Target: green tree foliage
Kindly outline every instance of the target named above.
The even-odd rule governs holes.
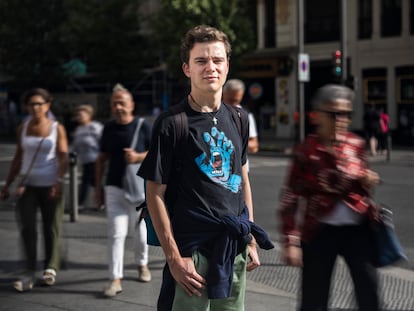
[[[146,39],[139,34],[139,17],[138,13],[139,1],[135,0],[90,0],[86,1],[82,0],[72,0],[65,3],[65,8],[68,13],[67,20],[64,27],[65,42],[71,51],[75,51],[86,60],[89,70],[93,73],[99,74],[101,79],[106,81],[111,80],[136,79],[141,69],[147,66],[151,55],[148,51]]]
[[[240,56],[247,52],[252,50],[254,46],[254,31],[251,20],[249,17],[255,1],[235,0],[162,0],[161,10],[153,17],[153,40],[157,53],[160,62],[165,62],[168,66],[170,75],[175,78],[185,79],[181,70],[180,47],[181,39],[190,28],[200,24],[205,24],[213,26],[223,31],[228,35],[232,45],[231,72],[237,74],[240,62]]]
[[[63,47],[60,37],[60,29],[64,15],[62,8],[62,1],[58,0],[40,0],[36,1],[26,0],[1,0],[0,5],[0,68],[8,74],[18,79],[20,84],[25,85],[37,83],[42,84],[47,80],[54,81],[59,81],[62,77],[58,69],[60,61],[61,55],[60,51]]]
[[[21,86],[36,85],[43,85],[49,87],[63,87],[67,78],[61,66],[76,57],[87,63],[87,72],[102,81],[112,81],[137,78],[142,67],[148,66],[150,55],[146,40],[139,33],[139,17],[138,12],[139,0],[35,0],[0,0],[0,69],[14,78]]]

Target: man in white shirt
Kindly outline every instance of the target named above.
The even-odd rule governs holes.
[[[244,82],[238,79],[229,79],[226,83],[223,88],[223,102],[227,104],[231,105],[235,107],[242,108],[241,104],[240,104],[244,95],[245,90],[245,86]],[[254,116],[251,112],[248,112],[249,124],[249,130],[248,153],[257,153],[259,149],[259,144],[257,128],[256,123]]]

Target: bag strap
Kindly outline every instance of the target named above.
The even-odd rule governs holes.
[[[41,146],[43,143],[46,137],[48,137],[50,134],[48,136],[44,137],[42,137],[36,149],[35,153],[32,158],[31,162],[28,168],[28,169],[25,174],[22,178],[19,183],[22,186],[28,177],[33,167],[35,161],[37,157],[40,150]],[[53,123],[52,121],[52,124],[49,126],[52,127]],[[50,131],[52,130],[51,128]]]
[[[135,129],[133,138],[131,142],[130,148],[134,150],[139,137],[139,132],[143,122],[144,122],[144,118],[138,118],[138,120],[137,125]]]
[[[235,107],[231,105],[224,103],[225,106],[229,109],[232,114],[232,117],[237,127],[242,140],[248,135],[248,113],[242,108]]]
[[[171,106],[168,110],[171,115],[173,115],[174,123],[174,142],[175,150],[179,149],[181,148],[176,148],[177,144],[181,144],[188,134],[188,118],[185,109],[186,103],[184,99],[183,101],[178,104]]]

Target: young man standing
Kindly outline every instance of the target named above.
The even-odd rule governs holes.
[[[236,120],[230,106],[222,104],[222,89],[228,73],[231,48],[227,36],[222,32],[210,26],[200,25],[188,31],[182,43],[181,49],[184,74],[190,79],[191,91],[182,103],[187,122],[184,122],[188,133],[174,142],[174,137],[178,138],[176,119],[170,110],[163,114],[155,121],[150,148],[138,174],[147,180],[147,203],[154,226],[167,260],[164,270],[163,282],[157,310],[244,310],[244,301],[246,270],[252,270],[260,265],[256,243],[265,248],[273,247],[264,232],[256,233],[260,229],[253,222],[253,210],[251,192],[246,163],[248,136],[242,137],[236,121],[244,122],[247,127],[247,116]],[[175,200],[166,200],[168,191],[172,185],[175,189]]]

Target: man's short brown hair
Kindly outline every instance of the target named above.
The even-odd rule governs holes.
[[[225,33],[211,26],[205,25],[199,25],[188,31],[182,41],[181,48],[181,58],[184,63],[188,64],[190,52],[193,47],[195,43],[212,42],[218,41],[224,43],[228,60],[230,60],[231,50],[231,45],[227,36]]]

